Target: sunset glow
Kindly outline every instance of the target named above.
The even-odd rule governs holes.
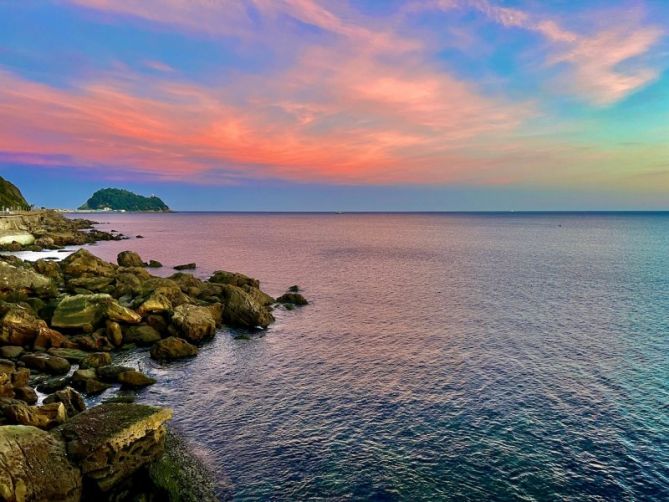
[[[488,0],[327,1],[323,0],[55,0],[0,3],[0,174],[37,173],[58,169],[78,170],[103,185],[126,181],[156,184],[184,183],[194,186],[248,186],[269,182],[331,186],[461,186],[489,189],[618,191],[640,201],[669,191],[669,91],[667,71],[669,4],[641,1],[564,3]]]

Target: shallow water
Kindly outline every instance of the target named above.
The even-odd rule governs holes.
[[[219,268],[258,276],[265,290],[277,296],[292,284],[300,284],[312,305],[292,312],[277,310],[277,322],[265,333],[243,340],[224,330],[193,360],[160,366],[144,354],[130,358],[160,380],[141,394],[141,401],[174,407],[175,422],[217,474],[221,498],[290,500],[319,499],[394,500],[669,500],[669,214],[592,214],[368,215],[206,214],[104,215],[100,227],[146,238],[99,244],[91,250],[109,260],[126,248],[169,265],[195,261],[202,278]]]

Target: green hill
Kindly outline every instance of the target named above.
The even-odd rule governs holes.
[[[160,198],[154,196],[146,197],[122,189],[108,188],[96,192],[79,210],[102,210],[107,209],[116,210],[154,212],[163,212],[171,210]]]
[[[28,210],[30,206],[29,205],[17,187],[8,181],[1,177],[0,178],[0,209],[5,208],[19,210]]]

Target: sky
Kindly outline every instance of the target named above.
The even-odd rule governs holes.
[[[31,202],[44,207],[77,207],[99,188],[118,187],[161,196],[174,210],[405,211],[472,210],[669,210],[669,0],[149,0],[0,0],[0,175],[17,184]]]

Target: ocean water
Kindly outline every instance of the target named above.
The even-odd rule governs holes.
[[[277,322],[268,330],[240,340],[232,330],[224,330],[193,360],[160,365],[141,353],[127,357],[160,381],[140,394],[140,401],[173,407],[175,427],[183,433],[216,475],[221,499],[251,500],[669,500],[669,214],[177,214],[100,214],[100,227],[146,238],[98,244],[91,251],[112,261],[120,250],[130,249],[170,266],[195,260],[198,276],[205,277],[218,268],[259,277],[265,290],[276,296],[298,283],[312,304],[293,311],[277,310]]]

